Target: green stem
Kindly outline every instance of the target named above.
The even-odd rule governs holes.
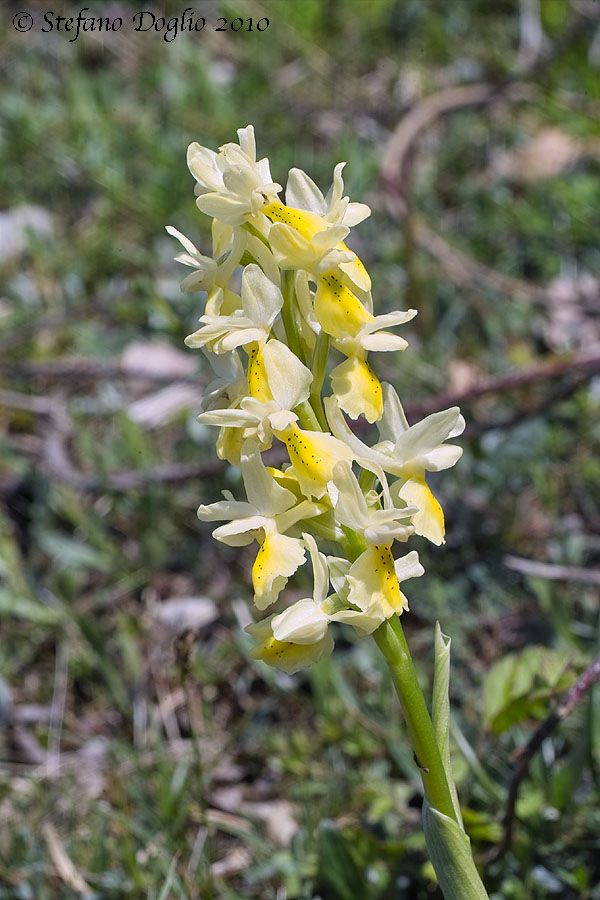
[[[303,428],[312,431],[323,431],[313,409],[308,401],[302,401],[294,410],[298,417]]]
[[[389,667],[405,720],[408,733],[420,771],[426,799],[433,808],[457,822],[451,794],[432,723],[410,654],[400,621],[396,615],[382,624],[374,633],[375,641],[385,657]]]
[[[321,391],[325,377],[330,344],[330,336],[322,330],[321,330],[317,337],[312,358],[312,368],[313,378],[310,391],[309,401],[320,423],[321,427],[324,431],[329,431],[322,404],[321,395]]]
[[[304,351],[297,326],[295,313],[296,301],[294,281],[294,271],[288,270],[283,273],[283,295],[284,301],[281,313],[288,345],[294,354],[306,365],[306,359]]]

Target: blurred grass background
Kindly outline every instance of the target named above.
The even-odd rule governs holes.
[[[41,900],[52,898],[297,898],[397,900],[438,897],[419,828],[419,780],[391,689],[373,643],[341,635],[333,658],[294,678],[283,677],[246,657],[250,556],[214,542],[193,511],[240,481],[214,461],[214,434],[195,423],[207,371],[181,343],[202,312],[202,295],[180,294],[176,247],[163,228],[172,223],[208,251],[207,221],[197,212],[184,152],[192,139],[215,148],[251,121],[276,181],[297,164],[327,190],[335,162],[345,159],[347,193],[374,208],[351,239],[372,274],[379,310],[416,306],[407,353],[374,360],[415,414],[445,393],[460,398],[469,424],[461,464],[434,483],[447,513],[447,545],[438,551],[416,541],[428,574],[411,588],[405,627],[425,680],[430,677],[434,620],[453,638],[454,758],[465,818],[494,898],[600,898],[599,825],[600,707],[593,690],[541,747],[521,788],[512,846],[496,863],[513,755],[598,650],[600,278],[600,35],[596,0],[453,0],[202,0],[191,7],[208,19],[204,32],[165,42],[160,34],[135,33],[129,19],[142,8],[180,16],[184,6],[94,2],[89,14],[124,18],[119,32],[79,36],[39,32],[48,3],[0,4],[0,631],[0,899]],[[270,19],[265,32],[214,32],[218,16]],[[31,33],[16,33],[11,17],[26,6],[37,19]],[[480,99],[467,104],[459,91],[472,86]],[[80,9],[53,3],[55,13]]]

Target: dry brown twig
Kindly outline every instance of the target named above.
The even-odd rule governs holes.
[[[563,565],[556,565],[511,555],[506,555],[503,563],[509,568],[522,574],[549,580],[573,582],[573,581],[600,586],[600,569],[596,568],[591,569],[577,566]]]
[[[32,454],[38,458],[42,468],[47,474],[84,492],[103,490],[122,492],[138,489],[153,484],[180,483],[196,478],[212,477],[223,471],[223,460],[215,459],[185,463],[166,463],[147,469],[129,469],[119,470],[105,476],[83,473],[72,463],[68,451],[68,442],[73,430],[73,425],[64,396],[55,394],[48,397],[23,395],[15,392],[1,391],[0,404],[17,409],[23,409],[48,417],[49,425],[42,441],[40,450],[33,450]]]
[[[409,414],[422,416],[434,412],[438,409],[463,404],[487,394],[502,393],[506,391],[515,390],[537,383],[560,377],[579,374],[591,377],[600,372],[600,351],[593,353],[583,353],[568,357],[555,357],[523,369],[519,369],[484,379],[461,391],[450,391],[439,394],[429,400],[412,404],[409,409]]]
[[[200,380],[197,374],[186,375],[177,370],[171,371],[163,366],[158,372],[147,369],[140,369],[112,360],[106,361],[80,357],[67,357],[49,361],[34,361],[28,360],[15,362],[6,360],[0,361],[0,375],[6,375],[10,377],[42,378],[46,380],[57,380],[62,381],[68,379],[86,380],[117,379],[129,379],[150,382],[180,382],[198,384]]]

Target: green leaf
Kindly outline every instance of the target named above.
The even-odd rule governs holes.
[[[63,568],[80,569],[89,569],[108,573],[112,567],[112,562],[105,554],[86,544],[56,532],[48,532],[40,536],[39,543],[43,550],[61,564]]]
[[[567,808],[572,804],[575,791],[580,782],[588,761],[588,745],[586,739],[582,737],[563,763],[554,770],[551,775],[548,794],[551,805],[561,811]]]
[[[434,809],[425,801],[423,807],[423,824],[428,852],[436,873],[445,900],[488,900],[488,895],[473,860],[469,838],[455,821]]]
[[[432,718],[434,730],[458,822],[462,822],[459,800],[452,772],[450,753],[450,735],[449,731],[450,721],[449,685],[450,677],[450,655],[451,639],[442,633],[439,622],[435,624],[435,661],[432,712]]]
[[[14,595],[10,590],[2,589],[0,593],[0,619],[11,617],[25,620],[36,624],[47,625],[57,624],[63,620],[63,614],[60,609],[46,606],[34,600],[24,596]]]
[[[366,879],[363,869],[357,864],[347,839],[328,822],[323,822],[319,828],[318,841],[318,865],[317,880],[318,890],[324,900],[355,900],[368,897]]]
[[[529,718],[543,718],[547,715],[549,699],[567,688],[575,677],[565,669],[569,660],[567,656],[551,649],[538,646],[530,646],[518,653],[509,654],[492,666],[486,675],[483,684],[485,725],[495,733],[502,733],[515,724]]]

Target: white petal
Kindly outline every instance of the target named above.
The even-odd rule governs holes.
[[[308,533],[304,533],[303,536],[305,543],[310,553],[314,576],[314,583],[313,598],[316,604],[320,604],[324,601],[327,595],[329,583],[329,572],[325,556],[319,552],[314,537]]]
[[[327,419],[334,435],[340,440],[347,444],[355,455],[367,459],[372,458],[378,461],[380,455],[376,453],[372,453],[371,449],[358,438],[351,430],[347,424],[334,396],[325,399],[324,403]]]
[[[279,615],[274,616],[271,623],[273,634],[276,640],[301,644],[313,644],[323,639],[327,631],[328,623],[328,618],[322,611],[319,604],[310,599],[302,599],[294,604]]]
[[[400,582],[415,577],[419,577],[423,575],[425,571],[419,560],[418,554],[415,550],[396,560],[394,566],[397,577]]]
[[[312,240],[313,244],[323,250],[337,247],[346,238],[349,233],[349,229],[341,225],[333,225],[315,234]]]
[[[196,256],[199,252],[193,243],[184,235],[172,226],[168,225],[164,228],[169,234],[177,239],[188,253],[192,256]]]
[[[408,342],[403,338],[388,332],[379,332],[379,333],[367,335],[360,338],[360,344],[366,350],[372,352],[379,352],[402,351],[408,347]]]
[[[369,522],[369,514],[364,496],[348,462],[340,462],[333,468],[333,482],[339,493],[335,502],[335,516],[337,521],[357,531],[362,532]]]
[[[326,203],[329,216],[331,221],[340,221],[339,215],[344,188],[342,172],[346,164],[345,162],[341,162],[335,165],[332,184],[326,198]]]
[[[281,291],[264,273],[258,265],[250,264],[245,267],[242,279],[242,289],[241,293],[243,310],[248,319],[256,325],[263,327],[266,331],[272,324],[283,305],[283,297]]]
[[[208,411],[200,414],[197,418],[198,421],[204,424],[229,427],[248,427],[256,425],[256,417],[241,409],[219,409]]]
[[[269,340],[266,345],[263,352],[264,364],[270,389],[274,399],[282,410],[291,410],[307,399],[313,377],[311,372],[286,345],[276,340]]]
[[[386,382],[382,382],[382,386],[384,407],[384,412],[382,418],[377,424],[380,435],[382,441],[387,440],[395,443],[402,433],[408,429],[409,425],[399,398],[395,390],[392,385]]]
[[[250,504],[257,510],[271,517],[279,514],[296,504],[296,498],[293,493],[277,483],[265,466],[255,441],[249,440],[243,444],[241,456],[241,467],[247,496]]]
[[[356,202],[350,202],[346,208],[342,222],[344,225],[352,227],[360,223],[371,215],[371,210],[369,206],[365,204]]]
[[[242,546],[250,543],[254,538],[253,532],[266,527],[270,526],[270,520],[262,516],[255,515],[232,521],[217,528],[213,531],[213,537],[218,540],[231,546]]]
[[[458,406],[433,414],[412,426],[400,436],[396,443],[394,455],[406,462],[430,452],[439,446],[451,433],[455,428],[461,417]]]
[[[329,620],[351,625],[360,634],[364,635],[373,633],[386,618],[381,607],[377,602],[373,601],[367,607],[364,611],[353,610],[349,609],[345,610],[341,610],[331,615]]]
[[[244,128],[237,129],[238,138],[240,147],[244,154],[252,161],[256,161],[256,148],[254,128],[252,123]]]
[[[412,320],[417,314],[417,310],[411,309],[404,311],[400,310],[377,316],[371,324],[365,327],[365,331],[371,332],[382,329],[386,329],[398,325],[404,324]]]
[[[219,341],[219,345],[215,347],[215,352],[228,352],[240,346],[245,346],[250,343],[258,342],[261,343],[266,340],[267,334],[264,328],[258,327],[244,327],[241,323],[239,328],[234,328]]]
[[[208,505],[201,505],[197,511],[198,518],[202,521],[207,521],[230,520],[249,516],[256,513],[256,509],[246,502],[228,499],[223,501],[218,501]]]
[[[255,259],[269,280],[279,287],[280,285],[280,271],[272,252],[257,236],[248,234],[247,237],[247,248],[249,252]]]
[[[207,215],[217,219],[226,224],[235,225],[241,225],[250,213],[250,207],[248,202],[239,200],[227,195],[218,193],[208,193],[202,195],[197,198],[196,203],[197,207]]]
[[[326,205],[323,195],[318,187],[307,174],[300,169],[296,168],[292,168],[289,173],[286,189],[286,204],[291,207],[310,211],[319,215],[325,214],[326,210]]]
[[[331,583],[336,593],[340,593],[346,585],[346,577],[351,565],[349,561],[340,557],[327,556],[327,561],[329,569]]]
[[[443,445],[424,455],[421,458],[427,471],[442,471],[455,465],[462,455],[463,448],[453,445]]]
[[[215,152],[194,142],[189,145],[187,152],[187,163],[191,173],[198,182],[199,186],[205,190],[217,190],[222,184],[222,179],[216,165],[216,158],[217,156]]]
[[[457,422],[455,426],[449,434],[449,438],[453,438],[458,436],[462,434],[466,426],[465,420],[463,416],[459,415]]]
[[[269,426],[273,432],[283,431],[290,425],[298,421],[298,416],[294,413],[288,410],[281,410],[269,414],[268,419]]]

